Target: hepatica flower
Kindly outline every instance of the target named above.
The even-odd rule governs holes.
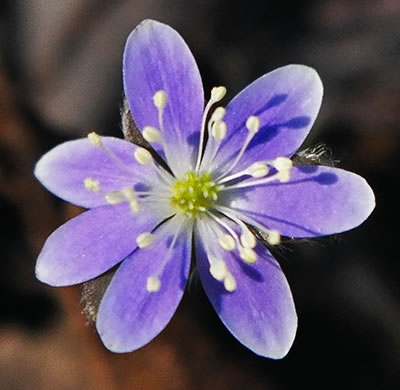
[[[374,195],[365,180],[356,174],[326,166],[294,166],[291,159],[306,137],[319,111],[323,89],[317,73],[309,67],[296,64],[282,67],[257,79],[234,98],[225,108],[219,104],[227,90],[223,87],[212,88],[210,101],[204,107],[202,83],[197,66],[189,49],[179,34],[169,26],[153,21],[144,21],[129,36],[124,53],[123,74],[125,92],[133,118],[144,137],[170,168],[164,168],[147,149],[113,137],[101,137],[93,132],[86,138],[61,144],[42,157],[35,169],[36,176],[51,192],[65,200],[89,210],[61,226],[47,240],[38,258],[36,272],[38,279],[53,286],[75,285],[94,278],[120,264],[102,299],[95,324],[105,346],[115,352],[133,351],[145,345],[163,330],[176,310],[188,280],[192,253],[206,293],[223,323],[238,340],[257,354],[273,358],[282,358],[291,347],[297,329],[297,318],[291,292],[282,270],[265,245],[257,241],[254,228],[261,232],[271,246],[279,244],[281,237],[311,238],[349,230],[363,222],[374,208]]]

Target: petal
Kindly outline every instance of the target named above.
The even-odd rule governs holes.
[[[257,354],[266,357],[277,359],[284,357],[292,345],[297,330],[297,317],[291,292],[286,279],[279,265],[269,252],[259,243],[255,249],[259,257],[257,262],[252,265],[245,264],[238,256],[236,252],[223,252],[223,258],[230,272],[237,281],[237,287],[235,291],[231,292],[226,291],[222,283],[214,279],[209,272],[209,265],[202,241],[215,239],[211,237],[196,237],[196,255],[200,276],[205,290],[214,308],[224,324],[233,335],[248,348]]]
[[[139,214],[133,215],[127,203],[117,206],[105,206],[90,210],[67,222],[49,236],[38,258],[36,266],[36,275],[39,280],[53,286],[66,286],[81,283],[98,276],[112,267],[131,253],[136,247],[136,237],[143,232],[151,231],[158,222],[159,218],[143,209]]]
[[[154,233],[156,240],[152,247],[135,251],[131,256],[124,261],[113,278],[104,296],[99,309],[96,326],[104,344],[110,350],[114,352],[129,352],[137,349],[148,343],[162,331],[171,319],[182,297],[187,282],[190,265],[192,229],[182,229],[182,222],[173,218]],[[157,273],[163,268],[160,276],[161,286],[160,291],[151,293],[146,290],[147,279]],[[173,248],[170,248],[171,242],[176,231],[180,231]]]
[[[123,66],[124,86],[126,94],[134,120],[140,129],[150,125],[160,129],[158,118],[158,112],[153,103],[153,96],[158,90],[163,90],[167,93],[168,101],[164,111],[164,138],[168,145],[170,152],[167,157],[171,168],[175,173],[184,173],[191,168],[187,164],[194,164],[194,153],[197,149],[204,101],[202,82],[196,63],[190,50],[180,35],[172,28],[164,24],[147,19],[136,27],[128,38],[125,49]]]
[[[261,127],[250,143],[244,155],[233,172],[240,171],[257,161],[272,160],[283,155],[289,157],[295,153],[303,142],[314,122],[320,108],[323,92],[323,87],[317,72],[312,68],[302,65],[289,65],[277,69],[259,78],[242,91],[228,104],[225,119],[228,129],[228,137],[223,142],[214,163],[215,169],[222,170],[231,163],[239,152],[246,139],[248,131],[245,125],[248,117],[254,115],[260,119]]]
[[[354,228],[362,223],[370,214],[375,206],[375,200],[373,192],[365,179],[353,173],[340,169],[322,166],[299,166],[293,168],[291,180],[287,183],[273,183],[235,190],[230,196],[230,207],[253,219],[268,228],[278,230],[282,235],[292,237],[313,237],[342,232]]]
[[[57,146],[44,155],[37,163],[35,169],[35,176],[47,189],[62,199],[85,208],[91,208],[107,204],[103,194],[120,190],[127,187],[131,187],[142,182],[144,177],[150,182],[157,179],[153,170],[148,166],[141,166],[134,158],[134,151],[136,147],[131,143],[112,137],[102,137],[104,146],[116,156],[120,163],[110,157],[109,153],[91,144],[87,138],[66,142]],[[102,189],[101,193],[91,192],[85,188],[84,181],[88,178],[98,180]]]

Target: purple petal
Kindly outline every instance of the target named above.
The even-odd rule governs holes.
[[[90,210],[67,222],[49,236],[38,258],[36,268],[36,275],[39,280],[53,286],[63,286],[81,283],[98,276],[109,269],[129,255],[136,247],[136,237],[143,232],[150,231],[160,220],[150,213],[143,209],[138,215],[133,215],[127,203],[117,206],[105,206]]]
[[[57,146],[43,156],[35,166],[35,175],[42,184],[50,191],[62,199],[85,208],[91,208],[107,204],[104,197],[105,193],[121,190],[127,187],[131,187],[141,182],[140,177],[146,177],[150,183],[156,177],[154,171],[148,166],[143,166],[136,162],[134,155],[135,146],[128,142],[112,137],[102,137],[103,144],[126,166],[126,170],[103,150],[91,144],[87,138],[66,142]],[[84,182],[88,177],[100,181],[102,193],[95,193],[85,189]]]
[[[273,183],[235,190],[231,195],[231,207],[252,218],[266,227],[272,229],[277,229],[282,235],[292,237],[310,237],[326,235],[342,232],[357,227],[370,215],[375,206],[375,200],[373,192],[365,179],[353,173],[339,169],[322,166],[299,166],[293,168],[291,180],[287,183]]]
[[[222,283],[217,281],[210,275],[207,257],[200,239],[196,241],[196,250],[197,262],[203,286],[211,302],[222,321],[231,333],[243,344],[257,354],[266,357],[277,359],[284,357],[292,345],[297,330],[297,317],[291,292],[286,279],[279,265],[269,252],[259,243],[255,249],[259,257],[257,263],[250,265],[246,264],[237,256],[236,252],[224,252],[224,260],[229,270],[237,281],[237,289],[233,292],[227,292]],[[211,237],[203,239],[214,239]]]
[[[225,119],[228,129],[228,136],[222,144],[214,163],[215,168],[222,170],[231,163],[239,152],[249,132],[245,126],[247,118],[252,115],[259,116],[261,127],[249,145],[246,152],[233,172],[244,169],[256,161],[271,160],[281,156],[292,156],[300,147],[312,126],[319,111],[322,99],[323,87],[319,77],[315,70],[303,65],[289,65],[277,69],[259,78],[242,91],[228,104]]]
[[[181,232],[172,250],[169,249],[173,235],[180,228],[172,219],[154,233],[156,237],[155,243],[151,248],[137,250],[127,259],[122,264],[113,278],[100,305],[97,320],[97,329],[106,347],[113,352],[129,352],[137,349],[148,343],[162,331],[171,319],[182,297],[187,282],[191,256],[191,229]],[[161,288],[158,292],[149,293],[146,289],[147,278],[155,275],[163,266],[167,262],[160,276]]]
[[[183,168],[188,169],[189,163],[193,164],[198,141],[204,102],[202,82],[196,63],[188,47],[180,35],[169,26],[150,20],[146,20],[133,30],[127,41],[124,56],[123,70],[125,91],[133,117],[140,130],[147,126],[153,126],[159,129],[158,112],[153,103],[153,95],[160,90],[164,90],[168,97],[168,102],[164,112],[164,137],[171,152],[168,157],[173,172],[180,172]]]

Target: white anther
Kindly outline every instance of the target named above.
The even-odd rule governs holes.
[[[153,160],[152,156],[150,152],[144,148],[140,147],[139,147],[135,150],[134,155],[136,161],[142,165],[146,165],[150,164]]]
[[[162,135],[160,131],[154,127],[150,126],[145,126],[142,133],[144,139],[150,143],[157,143],[162,142]]]
[[[218,199],[218,195],[214,192],[213,194],[212,192],[212,197],[213,201],[216,201]]]
[[[193,202],[189,201],[188,206],[188,207],[191,212],[194,208]]]
[[[249,231],[245,231],[245,232],[241,234],[240,238],[241,244],[242,244],[244,248],[249,248],[251,249],[255,247],[257,243],[256,237]]]
[[[286,171],[291,169],[293,165],[293,164],[292,160],[286,157],[279,157],[275,159],[272,164],[278,171]]]
[[[151,293],[158,292],[161,288],[161,282],[159,278],[155,276],[151,276],[153,277],[148,277],[147,281],[146,286],[147,291]]]
[[[211,100],[214,102],[218,102],[224,98],[227,92],[227,89],[223,86],[218,86],[220,87],[216,87],[212,88],[211,95]]]
[[[280,233],[276,230],[269,230],[268,232],[267,239],[266,237],[267,242],[271,245],[276,245],[280,244],[281,238]]]
[[[257,162],[253,164],[247,169],[247,173],[253,177],[256,178],[260,178],[265,176],[269,173],[269,169],[267,165],[263,163]]]
[[[228,274],[228,270],[226,264],[221,260],[215,260],[211,265],[209,269],[210,273],[213,277],[215,279],[219,281],[223,281],[227,275]]]
[[[138,214],[140,211],[140,206],[138,202],[136,201],[138,200],[131,200],[129,203],[131,211],[135,214]]]
[[[163,90],[159,90],[154,94],[153,99],[154,105],[159,109],[164,109],[167,104],[168,99],[167,96],[166,92]]]
[[[222,121],[226,113],[226,109],[223,107],[217,107],[213,113],[210,120],[212,122],[218,121]]]
[[[101,191],[100,182],[94,179],[90,178],[86,178],[84,181],[84,185],[87,190],[93,192],[99,192]]]
[[[258,117],[254,116],[249,116],[246,122],[246,126],[249,131],[253,133],[257,133],[260,127],[260,121]]]
[[[105,195],[105,200],[111,205],[118,205],[124,202],[126,199],[123,193],[121,192],[111,192]]]
[[[249,264],[253,264],[257,261],[258,257],[255,251],[251,248],[243,247],[244,248],[240,248],[240,256],[245,262]]]
[[[211,132],[212,136],[219,141],[220,141],[226,138],[227,132],[227,127],[225,122],[221,120],[217,121],[213,124]]]
[[[225,289],[229,292],[231,292],[235,291],[237,287],[237,283],[235,279],[231,273],[228,273],[224,279],[224,285]]]
[[[228,251],[232,251],[234,250],[236,246],[234,238],[231,235],[227,234],[223,234],[219,239],[219,244],[224,250]]]
[[[135,201],[137,200],[136,195],[133,189],[128,187],[122,190],[122,193],[127,200],[130,201]]]
[[[143,249],[151,247],[154,244],[155,238],[153,234],[149,232],[145,232],[145,233],[140,234],[136,239],[137,244],[140,249]]]
[[[202,190],[203,196],[206,200],[207,199],[209,195],[209,193],[207,189],[204,189]]]
[[[92,132],[88,134],[87,137],[91,144],[95,146],[100,148],[103,147],[103,143],[101,138],[97,133],[93,132]]]

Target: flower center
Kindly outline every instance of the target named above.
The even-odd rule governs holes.
[[[196,217],[210,209],[218,199],[219,188],[220,187],[213,182],[209,173],[198,176],[195,172],[189,172],[185,179],[177,180],[172,187],[172,194],[171,201],[173,206],[188,217]]]

